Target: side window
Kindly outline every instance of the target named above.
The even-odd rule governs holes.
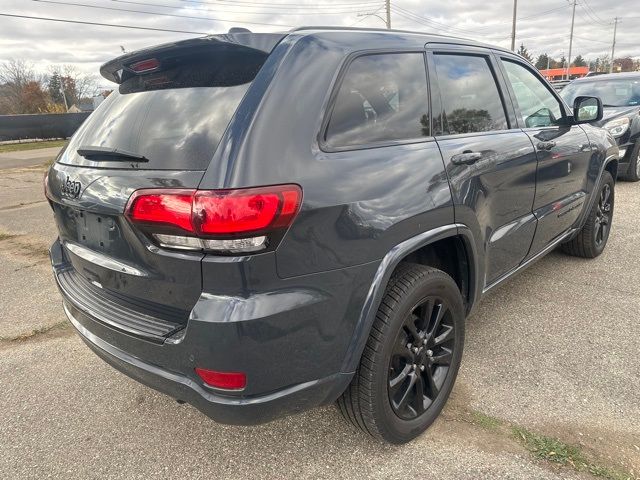
[[[342,81],[328,125],[325,140],[332,147],[346,147],[370,144],[376,142],[414,139],[430,135],[426,71],[423,53],[395,53],[393,54],[374,54],[356,58],[350,65]]]
[[[551,126],[558,125],[561,121],[563,116],[561,107],[558,101],[538,78],[525,67],[517,63],[506,60],[502,60],[505,69],[514,92],[522,117],[522,121],[525,126],[531,128]]]
[[[503,130],[509,128],[502,100],[491,68],[486,57],[469,55],[453,54],[435,54],[434,59],[443,105],[443,121],[445,134],[459,134]]]

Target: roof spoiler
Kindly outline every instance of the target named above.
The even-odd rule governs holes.
[[[134,76],[162,70],[164,64],[171,64],[175,60],[186,55],[212,55],[218,52],[251,54],[266,57],[286,34],[254,34],[248,31],[239,31],[242,29],[231,29],[229,33],[224,35],[215,35],[165,44],[137,51],[120,56],[104,64],[100,68],[101,75],[108,80],[120,84]]]

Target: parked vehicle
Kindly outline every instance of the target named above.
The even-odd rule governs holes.
[[[640,72],[609,74],[575,80],[561,91],[561,97],[570,104],[576,97],[584,95],[600,97],[604,105],[604,114],[603,119],[593,124],[603,127],[609,131],[616,140],[620,150],[620,163],[618,172],[620,177],[625,180],[635,182],[640,181]]]
[[[532,66],[511,52],[458,39],[409,32],[328,28],[304,28],[281,34],[230,33],[168,44],[121,56],[100,68],[103,76],[119,85],[80,128],[47,174],[45,186],[61,236],[51,247],[52,264],[68,317],[86,344],[108,363],[141,382],[196,407],[217,421],[236,424],[255,424],[336,400],[344,416],[368,433],[392,443],[406,442],[423,432],[440,413],[453,386],[462,356],[466,317],[485,293],[560,245],[571,255],[594,258],[606,247],[613,215],[618,149],[608,131],[589,125],[603,114],[598,99],[579,96],[570,110]]]

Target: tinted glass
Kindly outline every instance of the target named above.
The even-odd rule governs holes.
[[[562,90],[561,95],[566,102],[571,106],[577,96],[592,96],[599,97],[605,106],[616,107],[635,106],[640,104],[640,75],[637,79],[598,80],[590,81],[583,81],[571,83]]]
[[[508,125],[500,94],[487,58],[480,56],[439,54],[434,57],[443,106],[444,116],[443,121],[445,133],[458,134],[502,130],[507,129]]]
[[[74,136],[60,162],[69,164],[92,166],[97,164],[75,153],[79,147],[109,147],[142,155],[149,159],[149,163],[137,164],[137,168],[154,169],[202,170],[207,168],[224,132],[265,57],[255,55],[231,58],[227,55],[212,55],[204,61],[199,57],[182,57],[178,66],[143,75],[136,75],[127,80],[114,91],[84,123]],[[117,166],[127,168],[127,162],[100,162],[99,166]]]
[[[350,64],[340,87],[328,126],[326,137],[327,143],[333,147],[342,147],[362,145],[378,142],[413,139],[429,135],[428,103],[426,73],[423,53],[399,53],[362,56],[356,59]]]
[[[541,127],[558,125],[562,119],[562,110],[559,102],[551,93],[541,80],[525,67],[510,61],[502,61],[516,97],[516,101],[519,106],[523,124],[527,127]]]

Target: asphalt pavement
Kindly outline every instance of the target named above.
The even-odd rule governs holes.
[[[427,433],[406,446],[394,447],[376,443],[343,421],[334,407],[325,407],[256,427],[235,427],[216,424],[188,405],[182,405],[127,378],[98,359],[67,326],[44,251],[55,235],[50,210],[42,195],[42,168],[5,169],[0,175],[0,373],[0,478],[261,478],[379,478],[544,479],[593,478],[588,474],[538,459],[512,437],[473,420],[484,415],[577,445],[600,463],[629,472],[640,473],[640,303],[639,220],[640,184],[619,183],[614,228],[605,254],[593,261],[571,258],[556,251],[488,296],[468,322],[464,359],[454,393],[442,416]]]

